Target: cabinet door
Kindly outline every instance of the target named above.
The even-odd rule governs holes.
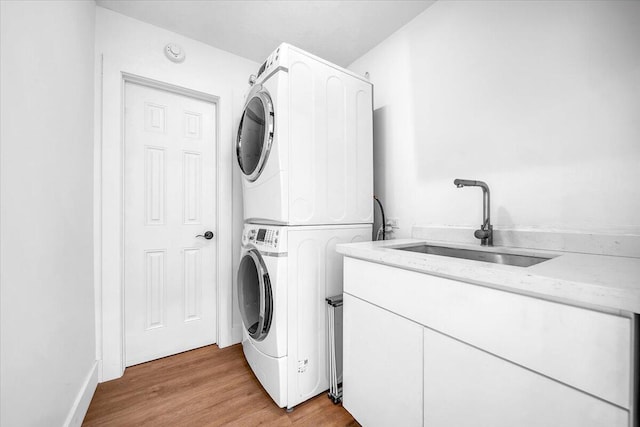
[[[359,423],[368,427],[383,426],[421,426],[423,417],[422,371],[423,359],[423,328],[417,324],[348,294],[344,294],[344,326],[343,405]]]
[[[505,360],[432,330],[424,328],[424,425],[431,427],[510,427],[514,426],[539,427],[557,426],[570,427],[620,427],[629,425],[629,413],[623,409]]]

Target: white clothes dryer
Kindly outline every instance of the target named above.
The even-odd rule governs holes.
[[[243,350],[246,358],[257,378],[278,406],[290,408],[328,389],[327,342],[328,321],[325,297],[342,294],[342,256],[335,251],[336,244],[371,240],[371,225],[308,226],[289,227],[252,224],[245,224],[242,239],[242,254],[237,277],[238,302],[243,323]]]
[[[238,130],[236,145],[237,160],[243,176],[244,217],[247,222],[269,224],[302,225],[373,223],[372,84],[364,78],[288,44],[281,44],[259,68],[257,79],[247,96]]]

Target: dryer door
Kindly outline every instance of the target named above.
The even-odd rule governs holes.
[[[270,279],[263,260],[259,252],[253,248],[246,252],[241,261],[238,272],[237,280],[239,307],[244,326],[250,337],[257,341],[263,341],[269,332],[273,315],[273,297]]]
[[[236,144],[236,150],[238,163],[246,179],[253,182],[258,178],[264,167],[269,155],[274,135],[274,115],[273,104],[270,96],[261,86],[257,86],[251,92],[248,97],[239,126]]]

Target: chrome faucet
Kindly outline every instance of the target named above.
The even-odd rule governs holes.
[[[466,186],[474,186],[481,187],[483,191],[483,222],[480,228],[473,233],[475,237],[481,240],[481,246],[493,246],[493,227],[490,222],[490,193],[488,185],[482,181],[455,179],[454,183],[458,188],[462,188]]]

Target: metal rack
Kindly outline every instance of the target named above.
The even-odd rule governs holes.
[[[342,398],[342,311],[343,299],[342,295],[338,295],[326,298],[328,314],[328,358],[329,388],[328,397],[336,404],[340,403]]]

